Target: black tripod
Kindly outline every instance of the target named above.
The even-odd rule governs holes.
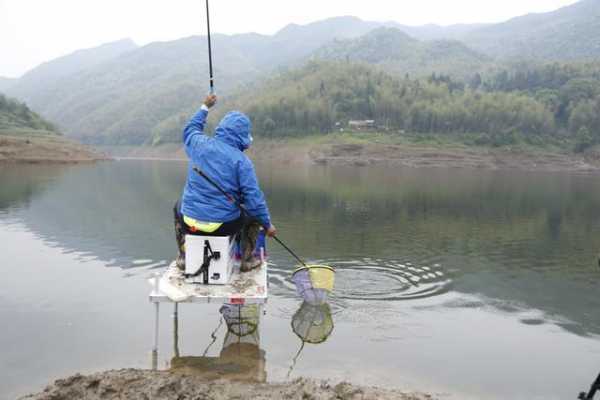
[[[584,392],[580,393],[579,397],[577,398],[580,400],[592,400],[594,397],[596,393],[600,391],[600,374],[592,385],[589,392],[587,394]]]

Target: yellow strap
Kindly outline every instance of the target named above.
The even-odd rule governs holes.
[[[200,231],[208,233],[212,233],[219,229],[224,223],[208,222],[204,222],[195,220],[195,219],[184,216],[183,219],[185,224],[190,227]]]

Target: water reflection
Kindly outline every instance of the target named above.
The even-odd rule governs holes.
[[[185,177],[185,163],[140,163],[115,162],[86,166],[77,166],[65,169],[52,180],[41,178],[51,173],[44,171],[47,167],[14,175],[14,185],[6,186],[4,181],[0,181],[3,195],[6,187],[11,197],[21,197],[30,192],[36,193],[35,200],[19,206],[12,212],[12,217],[17,218],[43,239],[67,251],[72,251],[83,257],[92,257],[106,262],[108,266],[127,268],[158,268],[167,265],[176,254],[176,247],[172,238],[172,205],[181,192]],[[43,195],[39,195],[43,188]]]
[[[282,236],[304,255],[339,267],[339,301],[354,299],[396,301],[438,296],[452,290],[485,298],[520,303],[519,309],[532,308],[568,318],[572,323],[559,325],[575,333],[600,333],[600,321],[589,310],[600,309],[600,299],[595,295],[600,285],[600,277],[595,265],[600,233],[600,183],[598,177],[561,174],[519,174],[473,171],[420,170],[380,168],[280,167],[259,164],[257,168]],[[176,254],[170,210],[185,181],[185,164],[174,162],[116,162],[70,168],[4,169],[0,172],[2,207],[10,207],[10,218],[19,220],[38,236],[66,252],[74,252],[77,256],[103,260],[107,265],[126,268],[129,277],[141,274],[144,269],[165,267]],[[293,290],[287,279],[294,266],[292,261],[275,246],[270,249],[274,265],[269,277],[273,295],[294,298]]]
[[[407,383],[426,388],[432,380],[457,389],[492,386],[500,398],[518,398],[518,394],[574,393],[595,369],[581,370],[598,358],[600,272],[595,262],[600,243],[600,177],[562,174],[521,174],[478,171],[259,166],[257,170],[282,237],[310,262],[329,264],[337,268],[337,285],[330,304],[335,313],[336,337],[317,348],[306,345],[294,365],[292,359],[301,343],[288,326],[298,299],[289,277],[296,263],[276,245],[271,245],[269,277],[270,312],[263,322],[269,329],[269,339],[255,345],[230,334],[231,345],[215,333],[213,347],[188,350],[175,342],[173,366],[190,356],[220,358],[219,363],[237,365],[236,370],[254,370],[249,379],[260,379],[266,369],[270,379],[284,379],[291,362],[293,374],[351,379],[365,375],[365,368],[379,370],[364,383],[382,384],[409,373],[427,378],[423,385],[416,379]],[[0,234],[6,283],[0,291],[5,306],[0,308],[3,320],[12,321],[0,334],[5,363],[0,362],[0,375],[8,377],[0,386],[0,398],[35,379],[40,385],[52,377],[105,367],[146,366],[146,345],[138,341],[152,321],[149,314],[131,312],[146,306],[148,268],[162,268],[176,253],[172,230],[171,207],[185,180],[185,164],[166,162],[118,162],[76,167],[0,169]],[[214,317],[214,328],[203,320],[188,323],[196,336],[208,337],[221,321]],[[14,351],[14,345],[27,333],[44,331],[44,335],[27,334],[28,351]],[[402,341],[403,360],[389,357],[389,350]],[[120,302],[110,302],[98,287],[109,289]],[[545,382],[528,380],[530,370],[537,370]],[[72,323],[85,335],[76,335],[62,328]],[[269,352],[269,366],[262,365],[266,357],[261,351]],[[76,349],[63,358],[64,347]],[[234,361],[232,354],[238,354],[246,360]],[[159,362],[171,362],[170,354]],[[224,333],[225,319],[218,331]],[[439,368],[453,362],[451,369]]]
[[[267,379],[265,351],[260,347],[260,322],[262,311],[262,306],[256,305],[243,305],[225,304],[220,310],[222,317],[217,327],[211,336],[211,341],[201,356],[182,356],[180,352],[178,328],[179,324],[179,315],[176,308],[174,315],[173,341],[174,345],[174,355],[170,363],[170,371],[177,373],[198,376],[209,380],[226,379],[237,381],[264,383]],[[223,320],[227,329],[220,353],[217,357],[206,356],[217,339],[216,333],[221,327]]]
[[[62,176],[67,170],[67,166],[55,165],[50,165],[43,168],[32,165],[3,165],[0,169],[0,208],[0,213],[7,213],[10,209],[26,208],[31,204],[32,200],[39,196]]]
[[[245,305],[225,304],[220,308],[221,317],[204,352],[198,356],[180,354],[179,319],[178,305],[176,303],[173,315],[173,356],[170,361],[170,372],[197,376],[210,380],[226,379],[234,381],[238,381],[262,383],[267,382],[266,361],[266,351],[262,349],[260,340],[261,316],[264,312],[262,305]],[[292,317],[291,326],[294,333],[300,340],[300,347],[293,357],[287,375],[289,379],[302,353],[306,344],[317,345],[324,343],[330,338],[334,328],[334,324],[330,307],[327,303],[316,305],[304,301]],[[219,353],[217,357],[208,356],[210,350],[218,339],[217,333],[224,324],[226,328],[226,333]],[[157,370],[158,348],[153,353],[152,368]]]
[[[293,331],[301,341],[300,347],[293,359],[287,375],[288,379],[293,371],[304,348],[306,343],[316,345],[321,344],[327,341],[333,331],[334,327],[330,306],[326,303],[317,305],[304,301],[301,306],[293,316],[291,324]]]
[[[320,261],[336,268],[336,277],[337,281],[335,299],[352,300],[358,300],[389,301],[418,299],[430,297],[445,293],[450,289],[452,281],[443,267],[439,264],[419,266],[408,262],[402,263],[397,260],[388,260],[367,258],[360,260],[332,260]]]

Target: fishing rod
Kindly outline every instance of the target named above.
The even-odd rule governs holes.
[[[599,374],[596,380],[592,385],[589,392],[587,393],[583,392],[579,395],[578,399],[581,400],[592,400],[597,392],[600,391],[600,376]]]
[[[215,93],[214,88],[214,79],[213,70],[212,53],[211,36],[210,19],[209,4],[209,0],[206,0],[206,5],[207,25],[207,29],[208,35],[207,33],[209,64],[209,68],[210,90],[210,94],[212,95]]]
[[[197,166],[192,169],[206,180],[227,198],[231,203],[235,204],[246,217],[252,217],[245,208],[244,205],[239,203],[233,196],[228,193],[217,183],[200,169]],[[305,267],[308,268],[308,265],[293,251],[281,240],[276,236],[274,234],[273,238],[297,260]]]

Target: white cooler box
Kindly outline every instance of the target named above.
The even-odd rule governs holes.
[[[186,267],[185,272],[186,282],[191,283],[221,285],[225,285],[229,283],[231,277],[235,259],[235,237],[212,237],[204,236],[186,235],[185,242],[185,263]]]

